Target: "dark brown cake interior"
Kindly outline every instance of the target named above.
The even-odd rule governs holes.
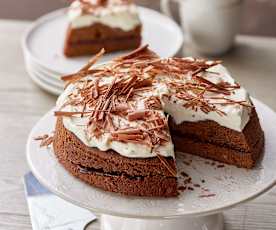
[[[264,134],[260,126],[260,123],[255,109],[252,109],[250,120],[242,132],[240,132],[224,127],[213,121],[185,122],[179,125],[175,124],[171,117],[169,124],[176,151],[177,150],[197,155],[222,162],[246,168],[253,168],[261,154],[264,144]]]
[[[69,27],[67,31],[65,44],[64,47],[64,54],[68,57],[80,56],[85,55],[91,55],[96,53],[103,48],[105,49],[106,53],[125,50],[134,49],[140,46],[141,42],[141,32],[142,26],[140,25],[132,30],[128,31],[124,31],[118,28],[111,28],[99,23],[97,23],[87,27],[76,29]]]

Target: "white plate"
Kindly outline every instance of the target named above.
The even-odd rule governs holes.
[[[26,63],[26,69],[28,69],[28,72],[31,72],[37,76],[41,79],[42,79],[49,84],[62,89],[64,88],[64,82],[58,78],[61,78],[59,77],[47,74],[47,72],[42,70],[36,66],[31,63]]]
[[[96,212],[124,217],[145,218],[173,218],[183,216],[187,216],[207,215],[218,212],[254,198],[268,190],[275,185],[276,145],[276,115],[272,110],[262,103],[257,100],[253,100],[256,106],[265,135],[265,153],[262,162],[255,168],[251,170],[242,169],[232,166],[226,166],[221,168],[206,164],[206,160],[198,157],[185,154],[185,161],[193,160],[190,165],[185,165],[182,155],[178,161],[178,170],[183,170],[191,176],[194,183],[199,183],[203,178],[205,181],[204,187],[209,189],[216,196],[205,198],[200,198],[201,190],[199,187],[193,191],[188,190],[182,193],[176,198],[149,198],[129,197],[102,191],[86,184],[69,174],[57,161],[51,148],[40,148],[39,145],[33,138],[39,135],[50,133],[54,130],[55,120],[53,116],[53,110],[46,114],[36,125],[31,132],[27,144],[27,160],[32,171],[39,181],[52,191],[61,197],[73,203]]]
[[[33,60],[44,68],[58,74],[65,74],[72,73],[78,70],[88,61],[89,57],[67,58],[63,55],[63,48],[65,37],[65,33],[68,23],[65,13],[65,9],[61,9],[46,15],[37,20],[26,33],[23,39],[23,50],[30,55]],[[170,57],[175,55],[181,47],[183,42],[183,36],[180,27],[171,19],[153,10],[139,6],[139,12],[143,25],[143,44],[149,44],[152,49],[162,57]],[[119,54],[126,53],[126,52],[119,52],[105,55],[101,60],[102,63],[110,60]]]
[[[49,83],[39,76],[37,75],[30,69],[26,66],[26,69],[30,77],[33,81],[36,84],[44,90],[50,93],[58,96],[63,92],[63,88]]]
[[[37,71],[48,77],[53,79],[59,82],[62,80],[60,80],[62,75],[60,74],[58,74],[47,69],[43,68],[44,67],[38,64],[39,63],[34,62],[30,55],[29,56],[26,52],[24,56],[24,57],[26,65],[30,66]]]

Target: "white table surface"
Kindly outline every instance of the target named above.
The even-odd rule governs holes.
[[[22,176],[29,170],[25,158],[25,145],[27,136],[32,127],[46,111],[53,107],[56,98],[48,94],[33,84],[26,73],[20,43],[22,33],[29,24],[28,22],[10,21],[0,20],[0,136],[1,158],[0,175],[0,230],[19,230],[31,229],[31,225],[23,189]],[[240,36],[238,38],[236,48],[228,54],[220,58],[231,71],[237,80],[247,88],[253,96],[268,104],[272,109],[276,110],[276,39],[270,38],[252,37]],[[225,230],[254,230],[259,229],[266,230],[271,229],[276,229],[276,187],[272,191],[253,201],[235,208],[229,211],[225,212]],[[185,56],[195,54],[187,45],[184,49]],[[99,222],[95,222],[89,229],[99,229]]]

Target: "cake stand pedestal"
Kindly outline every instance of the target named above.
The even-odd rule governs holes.
[[[215,214],[201,217],[179,218],[175,219],[162,219],[164,220],[156,219],[152,219],[146,220],[142,219],[126,218],[119,217],[107,215],[101,215],[101,230],[160,230],[222,230],[224,225],[223,220],[223,216],[220,212],[219,214]]]
[[[255,105],[260,118],[261,125],[265,133],[265,152],[263,158],[255,168],[250,170],[242,169],[233,166],[225,165],[198,157],[187,154],[177,154],[177,166],[179,174],[178,181],[183,190],[177,198],[147,198],[123,196],[118,194],[106,192],[93,187],[70,175],[58,162],[53,152],[52,148],[39,148],[39,142],[34,141],[34,137],[44,134],[54,131],[55,119],[52,111],[46,114],[36,125],[31,132],[27,144],[26,150],[28,163],[33,173],[40,182],[51,191],[62,198],[74,204],[102,215],[101,229],[106,230],[161,230],[165,229],[176,230],[223,230],[223,217],[221,213],[225,210],[237,205],[255,198],[272,188],[275,184],[276,172],[275,168],[276,162],[276,115],[272,110],[262,103],[257,100],[253,99]]]

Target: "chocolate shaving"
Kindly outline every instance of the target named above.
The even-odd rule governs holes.
[[[35,137],[34,140],[38,141],[39,140],[47,139],[49,136],[50,135],[46,134],[44,135]]]
[[[60,78],[64,81],[68,81],[67,85],[66,86],[80,80],[81,79],[86,76],[90,74],[95,72],[95,70],[89,70],[100,58],[105,52],[104,48],[103,50],[102,48],[95,56],[91,58],[87,64],[83,67],[75,74],[74,74],[63,76]]]
[[[143,46],[141,46],[138,48],[134,50],[128,54],[123,56],[121,56],[115,59],[115,61],[121,61],[126,59],[130,59],[135,57],[140,53],[148,50],[148,46],[150,45],[147,44]]]
[[[51,145],[53,142],[53,137],[49,137],[47,138],[42,140],[40,144],[40,147],[43,147]]]
[[[93,69],[85,71],[80,71],[76,73],[62,76],[61,79],[62,80],[66,82],[67,81],[72,81],[77,79],[79,80],[84,77],[90,74],[94,74],[99,73],[99,70],[96,70]]]
[[[87,64],[83,67],[81,68],[79,72],[86,71],[97,62],[100,58],[105,52],[104,48],[103,50],[102,48],[95,56],[91,58]]]
[[[53,136],[50,136],[47,134],[43,135],[33,138],[35,139],[33,140],[40,141],[40,147],[47,147],[53,143]]]
[[[134,111],[136,112],[129,113],[127,117],[129,121],[133,121],[137,120],[144,119],[148,112],[149,111]]]
[[[91,114],[91,112],[86,112],[82,111],[78,112],[73,112],[59,111],[55,111],[54,114],[56,116],[71,117],[75,115],[79,115],[83,116],[85,114]]]
[[[173,177],[176,177],[177,173],[175,169],[173,169],[171,165],[167,162],[166,158],[159,154],[157,154],[158,159],[161,161],[161,162],[167,169],[171,174]]]
[[[213,197],[217,195],[215,194],[202,194],[204,195],[199,195],[200,198],[204,198]]]

